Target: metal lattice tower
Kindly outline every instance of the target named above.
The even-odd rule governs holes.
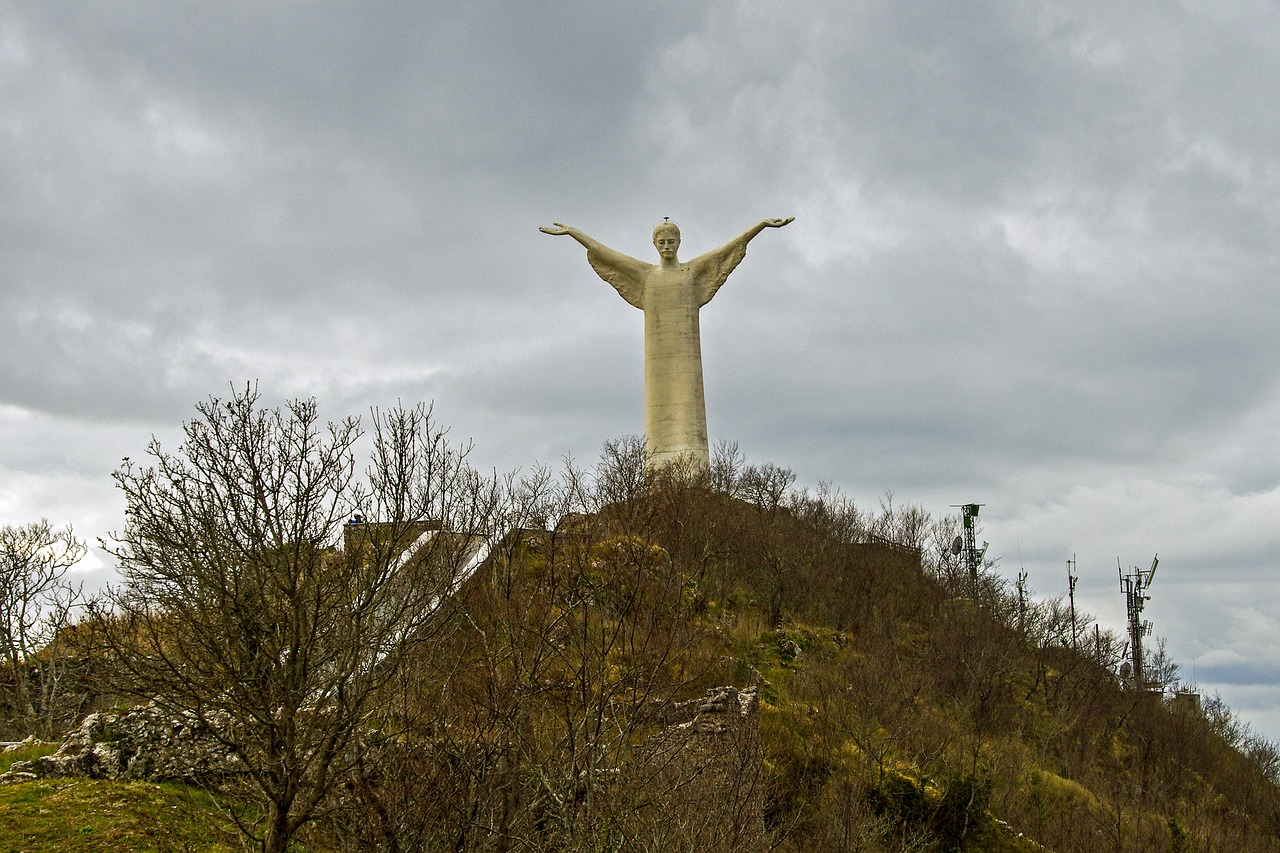
[[[1120,587],[1126,598],[1131,667],[1131,674],[1135,689],[1139,691],[1147,689],[1144,669],[1143,638],[1151,632],[1151,623],[1142,619],[1142,611],[1150,596],[1145,594],[1153,579],[1158,563],[1158,555],[1156,555],[1149,569],[1145,571],[1135,568],[1131,574],[1125,575],[1118,562],[1118,572],[1120,576]]]
[[[983,548],[979,550],[976,544],[976,520],[979,514],[981,504],[965,504],[961,506],[963,523],[963,552],[971,584],[976,588],[981,562],[986,550],[985,543]]]

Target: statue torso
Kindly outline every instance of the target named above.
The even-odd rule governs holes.
[[[706,420],[703,387],[699,322],[699,284],[690,266],[682,265],[674,269],[656,267],[649,272],[644,281],[646,438],[650,447],[660,451],[683,452],[706,447]]]
[[[698,313],[697,283],[689,266],[682,265],[674,269],[655,268],[649,274],[645,283],[644,300],[646,343],[658,356],[700,355]]]

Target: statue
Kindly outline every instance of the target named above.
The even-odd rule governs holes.
[[[653,242],[661,261],[655,266],[611,249],[577,229],[558,223],[539,229],[546,234],[570,236],[587,249],[587,259],[597,275],[612,286],[625,301],[645,312],[645,436],[649,465],[656,466],[684,458],[704,467],[710,466],[700,344],[699,309],[712,299],[745,255],[748,242],[766,228],[780,228],[792,222],[794,217],[764,220],[718,248],[682,264],[677,257],[680,241],[679,226],[667,218],[653,229]]]

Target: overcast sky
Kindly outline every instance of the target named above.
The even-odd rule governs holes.
[[[684,258],[714,247],[764,217],[796,216],[790,227],[764,232],[701,319],[710,439],[737,441],[750,460],[793,467],[803,485],[829,480],[870,509],[887,490],[938,515],[963,502],[983,502],[983,535],[1008,578],[1024,567],[1040,596],[1065,592],[1067,559],[1078,556],[1079,604],[1119,632],[1125,623],[1116,570],[1162,560],[1146,613],[1189,678],[1223,697],[1264,733],[1280,737],[1280,88],[1280,12],[1273,3],[774,2],[524,3],[0,2],[0,522],[68,521],[91,540],[121,526],[124,508],[109,475],[124,455],[139,458],[153,433],[170,446],[197,401],[254,381],[271,403],[313,395],[331,417],[424,399],[488,469],[595,460],[604,440],[642,432],[642,316],[592,273],[578,244],[538,233],[537,226],[566,221],[627,254],[655,260],[649,231],[665,215],[682,224]],[[110,559],[95,551],[84,566],[100,577]]]

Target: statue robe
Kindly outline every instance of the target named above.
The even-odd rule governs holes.
[[[710,301],[745,255],[748,237],[743,235],[711,251],[671,269],[641,261],[603,246],[588,250],[588,261],[598,275],[616,289],[625,301],[645,312],[645,438],[650,464],[657,465],[686,457],[703,466],[710,466],[700,343],[699,309]]]

